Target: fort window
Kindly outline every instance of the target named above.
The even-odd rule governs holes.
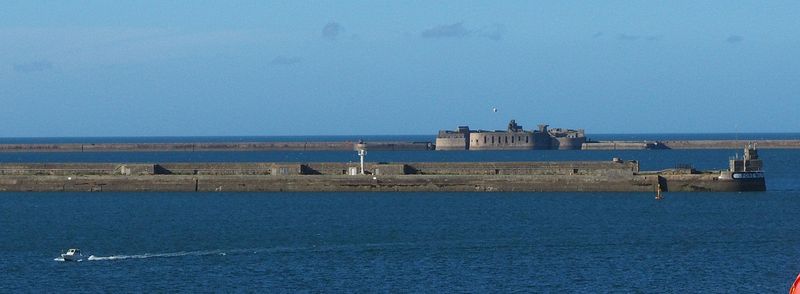
[[[511,139],[511,143],[514,143],[514,136],[512,136]]]
[[[494,144],[495,142],[495,136],[492,136],[491,139],[491,143]]]
[[[508,136],[504,136],[505,140],[505,143],[508,144]]]
[[[529,143],[529,136],[525,136],[525,143]]]
[[[484,142],[482,143],[486,144],[487,143],[487,139],[484,135],[483,140]]]

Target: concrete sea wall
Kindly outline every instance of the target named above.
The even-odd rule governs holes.
[[[654,149],[655,143],[653,142],[643,142],[621,141],[602,141],[600,142],[589,142],[583,143],[581,149],[584,150],[637,150]]]
[[[605,191],[650,192],[655,191],[656,182],[642,177],[618,177],[600,178],[593,176],[573,176],[569,177],[540,175],[510,176],[440,176],[421,175],[361,176],[346,176],[306,175],[302,176],[131,176],[127,177],[107,176],[79,176],[71,178],[55,176],[13,176],[0,178],[0,191],[26,191],[49,192],[72,191],[113,192],[131,191],[135,192],[156,191],[238,192],[255,191],[271,192],[286,191],[332,192],[349,191],[380,191],[433,192],[456,191],[501,192],[528,191],[534,192],[553,191],[569,192],[574,191]]]
[[[367,191],[382,192],[402,191],[409,192],[441,192],[452,191],[475,192],[655,192],[659,183],[659,177],[642,175],[600,177],[588,175],[517,175],[495,176],[469,175],[399,175],[377,176],[368,175],[350,176],[346,175],[260,176],[255,175],[247,176],[204,175],[192,176],[179,175],[163,176],[119,176],[93,175],[72,177],[56,176],[8,176],[0,177],[0,191],[63,192],[77,191],[92,192],[273,192],[322,192]],[[760,191],[759,185],[744,185],[731,181],[714,181],[711,176],[683,176],[679,178],[662,178],[662,189],[666,192],[685,192]]]
[[[581,149],[586,150],[632,150],[655,149],[739,149],[750,144],[754,144],[760,149],[796,149],[800,148],[800,140],[672,140],[670,141],[607,141],[589,142],[583,143]]]
[[[124,163],[0,163],[0,175],[204,175],[347,175],[349,169],[359,167],[358,163],[321,162],[317,163],[281,163],[265,162],[243,163],[201,163],[162,163],[154,164],[136,163],[132,164]],[[639,171],[639,164],[635,161],[574,161],[552,162],[427,162],[387,163],[365,162],[366,174],[397,175],[596,175],[612,173],[632,174]]]
[[[0,152],[118,152],[179,151],[183,152],[220,151],[353,151],[357,142],[343,141],[335,142],[246,142],[236,143],[232,142],[212,143],[108,143],[86,144],[75,143],[53,144],[0,144]],[[369,142],[369,149],[383,151],[420,150],[434,150],[434,145],[430,142]]]
[[[667,149],[738,149],[751,144],[755,144],[760,149],[791,149],[800,148],[800,140],[678,140],[674,141],[659,141],[658,143],[662,145]]]
[[[737,191],[764,190],[763,181],[745,183],[721,179],[719,172],[696,173],[692,171],[678,172],[640,172],[637,161],[617,161],[589,162],[514,162],[448,163],[434,162],[412,163],[366,163],[366,175],[353,175],[349,173],[357,165],[349,163],[188,163],[132,164],[119,163],[0,164],[0,191],[41,191],[45,192],[66,191],[196,191],[200,192],[223,191],[322,191],[326,192],[349,191],[460,191],[505,192],[523,191],[586,192],[614,191],[621,192],[655,192],[660,186],[663,191]]]

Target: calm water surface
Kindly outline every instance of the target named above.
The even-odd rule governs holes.
[[[423,291],[456,289],[475,292],[518,290],[560,291],[564,290],[672,292],[692,291],[769,293],[786,291],[800,267],[800,231],[797,227],[798,192],[728,193],[669,194],[667,199],[656,203],[649,194],[611,193],[508,193],[488,194],[466,193],[274,193],[192,194],[188,193],[26,194],[5,194],[0,203],[3,213],[1,249],[6,253],[0,264],[4,274],[3,291],[39,291],[62,290],[101,291],[145,290],[225,291],[258,288],[278,290],[395,291]],[[74,263],[53,261],[60,249],[78,246],[99,259]]]
[[[153,193],[0,193],[0,269],[3,279],[0,292],[105,291],[170,291],[213,292],[245,290],[367,292],[499,291],[552,292],[583,290],[594,292],[716,292],[785,293],[800,269],[800,230],[796,215],[800,208],[800,150],[760,150],[766,165],[769,191],[758,193],[667,193],[664,201],[655,201],[649,193]],[[723,168],[731,150],[662,151],[518,152],[371,152],[367,157],[377,161],[482,160],[607,160],[614,156],[642,161],[643,168],[658,169],[689,162],[700,168]],[[0,153],[0,162],[43,161],[131,161],[154,162],[203,160],[220,161],[276,161],[281,158],[303,161],[352,161],[353,155],[346,152],[242,153]],[[95,257],[76,264],[54,261],[61,250],[77,246]]]

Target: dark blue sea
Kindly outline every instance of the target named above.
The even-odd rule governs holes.
[[[763,150],[759,152],[765,162],[768,191],[744,193],[667,193],[664,200],[656,201],[651,193],[0,193],[0,292],[469,292],[637,292],[786,293],[800,270],[800,150]],[[736,150],[569,151],[536,151],[478,152],[369,152],[368,161],[506,161],[639,159],[643,169],[655,170],[689,163],[700,169],[723,169]],[[0,162],[115,162],[260,161],[357,161],[353,152],[174,152],[110,153],[0,153]],[[80,247],[89,258],[73,263],[55,260],[63,249]],[[112,138],[118,142],[151,142],[161,138]],[[96,139],[69,138],[71,143]],[[39,139],[43,142],[61,142],[65,139]],[[5,138],[3,142],[32,140]]]

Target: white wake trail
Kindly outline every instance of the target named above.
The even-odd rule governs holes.
[[[159,253],[151,254],[149,253],[133,255],[122,255],[100,256],[90,255],[88,258],[89,261],[97,261],[118,260],[135,259],[158,258],[180,257],[185,256],[195,256],[218,255],[226,255],[225,251],[219,250],[209,250],[207,251],[187,251],[168,253]]]
[[[254,254],[270,252],[290,252],[300,250],[309,250],[315,247],[302,246],[304,247],[281,247],[259,248],[235,249],[221,250],[185,251],[166,253],[151,253],[128,255],[118,255],[102,256],[90,255],[88,258],[80,260],[95,261],[105,261],[122,260],[137,259],[160,258],[180,257],[189,256],[206,256],[213,255],[226,256],[229,254]],[[56,258],[55,261],[64,261],[63,258]]]

